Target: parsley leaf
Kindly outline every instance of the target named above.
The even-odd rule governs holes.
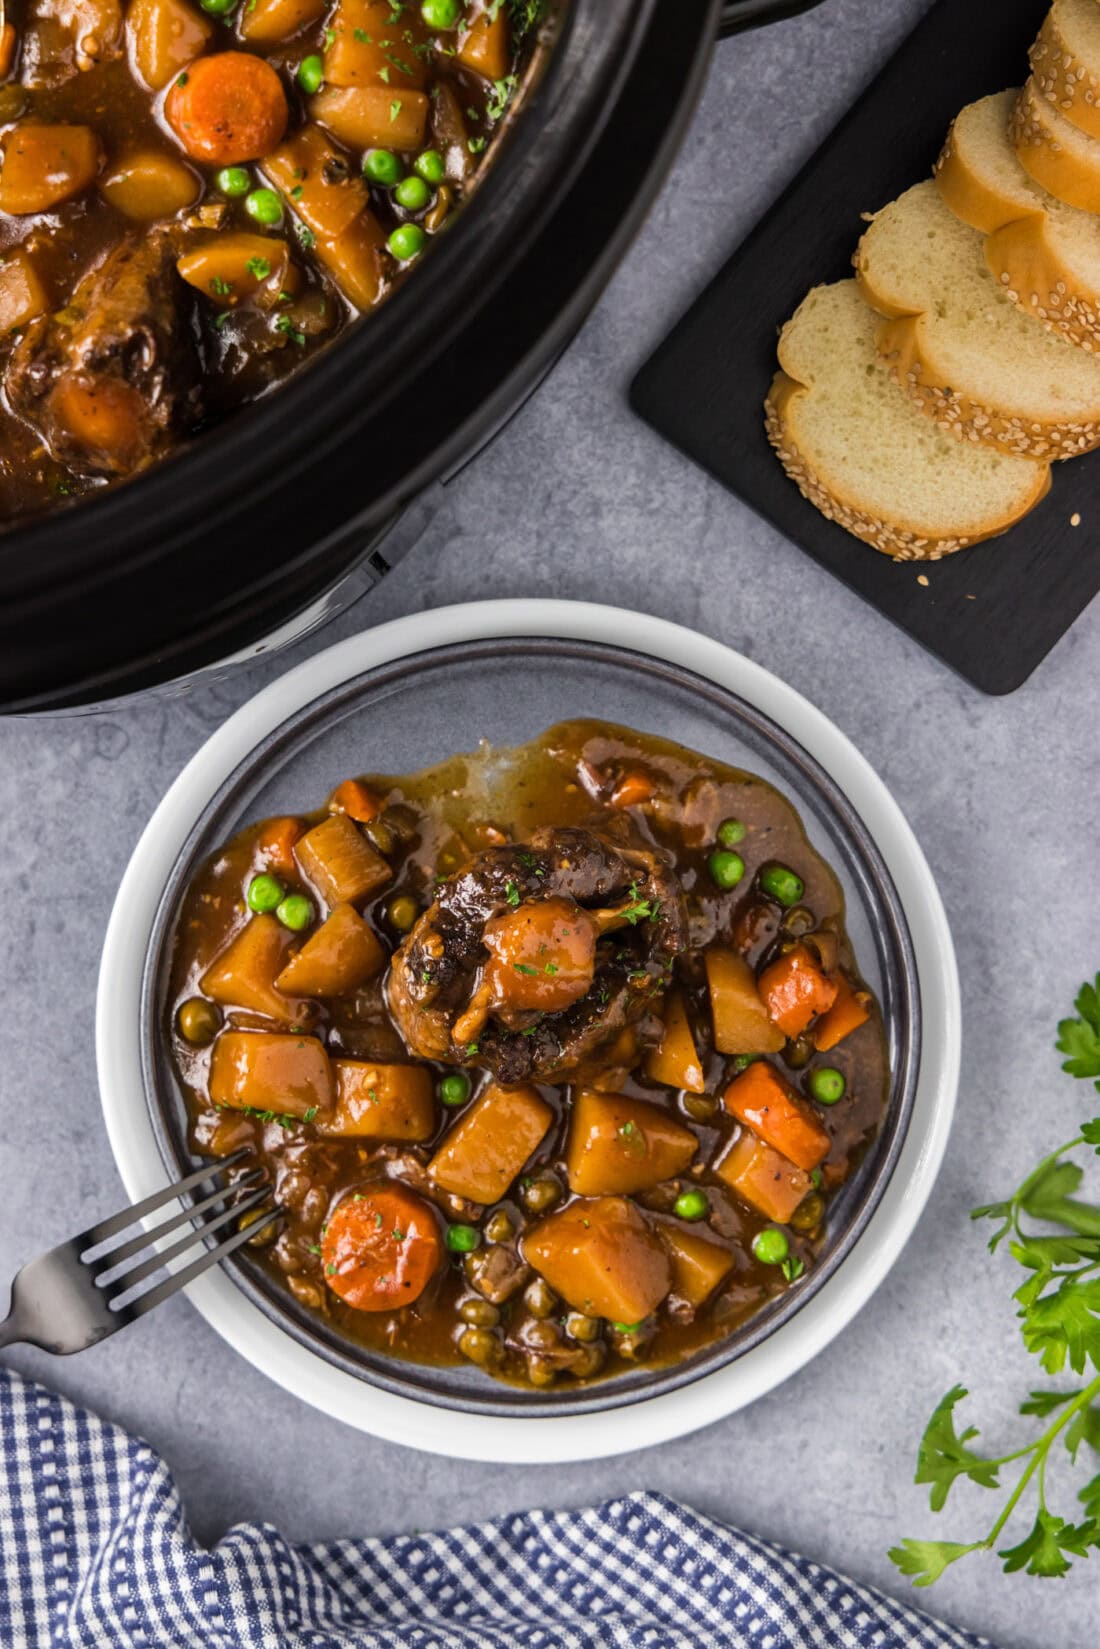
[[[1067,1018],[1058,1024],[1057,1050],[1069,1056],[1061,1068],[1075,1078],[1100,1078],[1100,973],[1093,983],[1083,985],[1075,1000],[1077,1019]],[[1100,1080],[1095,1084],[1100,1092]]]
[[[903,1575],[912,1577],[914,1586],[927,1587],[940,1578],[948,1566],[981,1547],[984,1543],[976,1542],[968,1545],[951,1542],[917,1540],[905,1538],[900,1546],[890,1549],[888,1555]]]
[[[915,1483],[931,1485],[930,1503],[934,1511],[942,1510],[951,1487],[959,1476],[964,1476],[986,1488],[998,1488],[997,1467],[971,1450],[967,1445],[979,1432],[972,1426],[960,1434],[956,1432],[954,1414],[955,1406],[968,1395],[967,1389],[956,1384],[941,1400],[933,1413],[920,1443]]]

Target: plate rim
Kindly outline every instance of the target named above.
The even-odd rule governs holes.
[[[325,1362],[267,1319],[219,1269],[196,1280],[185,1291],[208,1324],[253,1366],[321,1411],[384,1440],[458,1458],[489,1462],[561,1463],[619,1454],[678,1437],[724,1417],[773,1389],[815,1357],[861,1309],[900,1255],[931,1192],[945,1149],[954,1109],[961,1053],[961,1012],[956,960],[942,900],[917,840],[887,787],[844,733],[802,695],[748,657],[684,626],[619,607],[554,599],[473,602],[408,615],[346,639],[304,661],[245,702],[192,756],[151,816],[123,875],[106,933],[97,988],[96,1051],[102,1108],[115,1161],[127,1190],[135,1200],[165,1186],[167,1177],[146,1103],[140,1048],[141,983],[147,943],[165,881],[197,817],[212,795],[254,746],[312,701],[366,670],[453,642],[543,636],[610,644],[671,662],[738,695],[777,722],[823,766],[859,815],[894,880],[913,943],[924,1023],[920,1068],[910,1125],[891,1181],[860,1239],[818,1295],[764,1341],[731,1364],[684,1387],[616,1409],[543,1418],[469,1414],[382,1391]]]

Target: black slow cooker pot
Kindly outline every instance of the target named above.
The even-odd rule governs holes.
[[[194,674],[242,654],[292,638],[342,607],[383,576],[413,535],[396,525],[409,504],[483,445],[528,395],[578,327],[609,277],[670,164],[697,98],[715,36],[808,10],[813,0],[571,0],[543,72],[474,198],[413,279],[279,390],[141,477],[0,537],[0,711],[57,710],[93,704]]]

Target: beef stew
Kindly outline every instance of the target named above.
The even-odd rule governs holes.
[[[246,1147],[272,1181],[272,1208],[256,1222],[255,1261],[349,1341],[417,1363],[470,1362],[506,1381],[540,1388],[680,1361],[727,1336],[816,1265],[836,1194],[857,1168],[882,1123],[890,1074],[883,1023],[845,935],[842,890],[787,801],[767,783],[659,739],[583,720],[560,725],[506,759],[489,748],[416,775],[345,780],[317,815],[266,820],[239,833],[194,879],[177,922],[165,1031],[187,1099],[193,1149],[219,1158]]]
[[[193,0],[31,0],[0,32],[0,365],[5,393],[0,415],[0,521],[12,521],[144,469],[199,431],[276,387],[403,281],[468,198],[515,106],[538,69],[544,0]]]

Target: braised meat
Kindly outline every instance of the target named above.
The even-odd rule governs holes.
[[[672,963],[686,946],[686,919],[679,883],[662,855],[614,846],[607,838],[587,830],[544,828],[525,845],[488,848],[446,882],[394,958],[388,981],[388,1005],[411,1053],[453,1064],[486,1064],[500,1081],[511,1083],[560,1075],[577,1067],[643,1017],[654,996],[666,988]]]
[[[78,283],[66,308],[31,321],[12,354],[5,379],[8,400],[15,411],[35,426],[57,460],[84,474],[111,476],[128,475],[161,455],[197,422],[200,409],[199,362],[188,328],[171,238],[165,234],[123,241]]]

